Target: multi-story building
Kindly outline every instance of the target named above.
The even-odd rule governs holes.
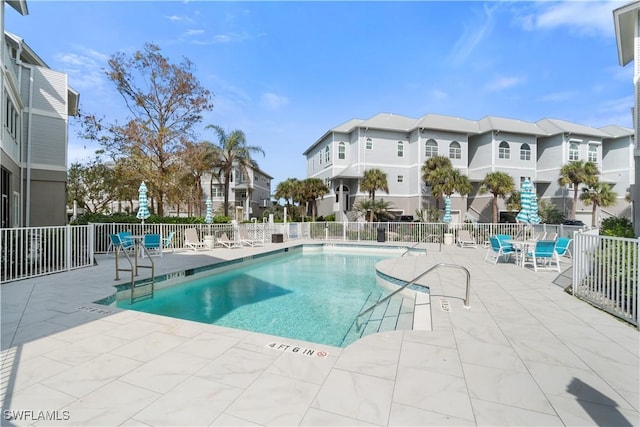
[[[338,219],[346,219],[355,202],[368,196],[358,188],[365,170],[376,168],[387,173],[389,192],[377,196],[392,203],[395,213],[411,215],[418,209],[434,206],[434,201],[422,177],[422,168],[428,158],[438,155],[448,156],[454,167],[461,170],[474,185],[474,190],[468,196],[454,195],[452,199],[453,222],[468,220],[486,222],[491,220],[491,195],[480,193],[480,183],[488,173],[498,171],[505,172],[512,176],[517,190],[524,179],[529,179],[535,184],[538,196],[553,203],[566,213],[570,211],[573,198],[568,196],[569,189],[558,185],[561,167],[573,160],[593,161],[601,172],[600,181],[610,183],[619,196],[616,205],[607,209],[607,215],[630,215],[629,206],[625,199],[626,194],[633,182],[633,164],[628,160],[633,144],[633,131],[619,126],[609,126],[597,129],[561,120],[547,119],[533,122],[490,116],[477,121],[455,117],[429,114],[418,119],[383,113],[366,120],[353,119],[328,131],[304,152],[307,162],[307,177],[324,179],[331,191],[318,203],[319,215],[336,214]],[[590,224],[591,208],[578,203],[576,218]],[[505,211],[504,201],[500,200],[501,210]]]
[[[228,201],[229,205],[229,214],[235,219],[239,221],[249,220],[252,218],[260,218],[264,210],[271,206],[271,185],[272,177],[257,167],[249,167],[245,170],[237,166],[233,170],[230,180]],[[201,180],[205,200],[208,196],[213,201],[212,206],[214,211],[221,211],[224,203],[224,185],[223,176],[219,182],[217,177],[206,173]]]
[[[640,6],[640,1],[633,1],[614,10],[613,13],[619,61],[620,65],[624,66],[634,61],[633,77],[634,99],[634,107],[632,112],[634,129],[634,135],[638,135],[640,127]],[[632,213],[635,235],[640,237],[640,142],[636,138],[633,153],[633,159],[635,171],[635,181],[630,190],[632,209]]]
[[[4,30],[5,3],[23,16],[28,13],[25,1],[1,1],[0,16],[1,27],[0,80],[2,99],[0,103],[0,115],[3,127],[0,134],[1,198],[1,227],[64,225],[67,221],[66,204],[68,117],[78,113],[79,94],[68,86],[67,75],[51,69],[20,37]]]

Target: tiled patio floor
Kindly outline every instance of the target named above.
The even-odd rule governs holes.
[[[485,250],[430,244],[428,256],[409,256],[385,262],[385,273],[408,279],[438,262],[464,265],[471,273],[471,309],[463,308],[465,277],[460,270],[442,268],[430,276],[433,331],[390,331],[366,337],[343,349],[101,306],[90,303],[111,293],[114,275],[114,257],[100,256],[96,267],[1,285],[3,425],[181,425],[501,425],[640,426],[640,335],[638,330],[578,300],[563,291],[569,280],[566,273],[529,271],[512,264],[484,264]],[[158,275],[284,246],[270,243],[264,247],[193,252],[178,251],[157,259]],[[311,356],[266,346],[273,342],[316,350]],[[11,414],[21,415],[21,419],[7,420]],[[326,351],[327,357],[318,357],[317,351]],[[57,422],[40,418],[57,416]]]

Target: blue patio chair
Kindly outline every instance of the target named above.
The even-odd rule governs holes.
[[[111,246],[114,248],[114,252],[118,248],[119,248],[123,250],[132,251],[134,250],[134,244],[133,240],[124,240],[118,235],[120,234],[109,234]]]
[[[153,250],[157,252],[155,253],[161,254],[162,249],[161,244],[161,238],[160,234],[145,234],[144,236],[144,240],[143,244],[147,250]]]
[[[170,247],[173,253],[175,247],[174,245],[173,238],[176,232],[172,231],[163,239],[162,245],[164,248],[168,248]]]
[[[541,240],[536,242],[535,249],[525,255],[524,265],[531,264],[536,272],[541,265],[546,269],[554,268],[556,271],[561,272],[558,253],[556,251],[556,241],[550,240]]]
[[[133,250],[135,245],[135,242],[133,238],[131,238],[132,234],[131,232],[120,232],[117,234],[118,236],[121,244],[123,248]]]
[[[490,236],[489,239],[490,245],[485,256],[485,261],[492,260],[494,264],[498,264],[497,263],[501,257],[505,258],[509,260],[512,254],[516,254],[516,252],[512,245],[503,242],[496,236]]]
[[[560,256],[566,256],[571,259],[572,255],[571,251],[569,247],[572,241],[572,239],[567,237],[561,237],[556,240],[556,243],[555,250],[559,257]]]

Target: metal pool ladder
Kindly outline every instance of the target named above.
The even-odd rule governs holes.
[[[421,278],[431,272],[441,267],[447,267],[461,269],[465,271],[466,275],[466,290],[464,304],[464,308],[470,308],[470,272],[463,266],[455,264],[443,263],[434,265],[424,272],[420,274],[410,281],[368,308],[359,313],[356,317],[356,330],[360,332],[361,325],[359,322],[360,317],[374,309],[384,302],[405,289],[409,286],[416,283]]]
[[[119,271],[130,271],[131,291],[130,301],[132,305],[137,300],[152,298],[154,294],[155,282],[155,264],[146,247],[141,242],[135,241],[134,261],[131,260],[130,255],[121,245],[115,246],[115,265],[116,275],[115,280],[119,280]],[[151,277],[147,280],[135,282],[134,276],[138,276],[138,268],[151,268]],[[120,251],[123,252],[130,266],[129,270],[120,268],[118,260]],[[142,265],[138,263],[139,249],[143,255],[144,254],[149,261],[151,265]],[[142,294],[136,295],[135,291],[146,286],[149,287],[148,291]]]

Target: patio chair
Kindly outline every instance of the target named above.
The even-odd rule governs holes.
[[[559,257],[566,256],[571,259],[572,255],[571,251],[569,247],[573,239],[566,237],[561,237],[556,240],[556,243],[555,250]]]
[[[155,251],[157,254],[162,255],[162,249],[161,238],[160,234],[145,234],[143,243],[145,248],[148,250]]]
[[[192,248],[196,253],[199,248],[209,249],[205,242],[204,242],[199,239],[197,231],[195,228],[185,229],[185,247]]]
[[[489,236],[490,245],[485,256],[485,262],[491,259],[495,265],[501,257],[509,260],[516,252],[512,245],[503,242],[496,236]]]
[[[121,232],[117,233],[117,235],[123,247],[129,249],[130,247],[132,251],[135,244],[135,240],[131,237],[133,233],[126,231],[125,232]]]
[[[219,244],[224,247],[229,248],[237,247],[241,247],[242,245],[239,240],[235,239],[229,239],[227,234],[226,232],[222,232],[216,236],[216,244]]]
[[[457,239],[457,243],[461,248],[468,247],[476,248],[478,247],[477,243],[471,234],[469,230],[459,230],[458,232]]]
[[[555,249],[556,245],[556,241],[550,240],[541,240],[536,242],[534,250],[529,252],[525,256],[524,265],[531,264],[536,272],[540,266],[546,269],[554,268],[556,271],[560,272],[559,256]]]
[[[118,249],[131,252],[135,249],[134,245],[134,241],[130,239],[123,240],[118,234],[109,234],[110,244],[113,248],[116,254]]]
[[[165,248],[171,248],[172,252],[174,251],[175,247],[173,240],[175,233],[176,232],[172,231],[163,239],[162,243],[162,247]]]
[[[239,233],[239,241],[241,245],[251,246],[252,247],[264,245],[262,241],[257,239],[253,239],[249,238],[247,228],[245,227],[238,227],[237,229]]]

